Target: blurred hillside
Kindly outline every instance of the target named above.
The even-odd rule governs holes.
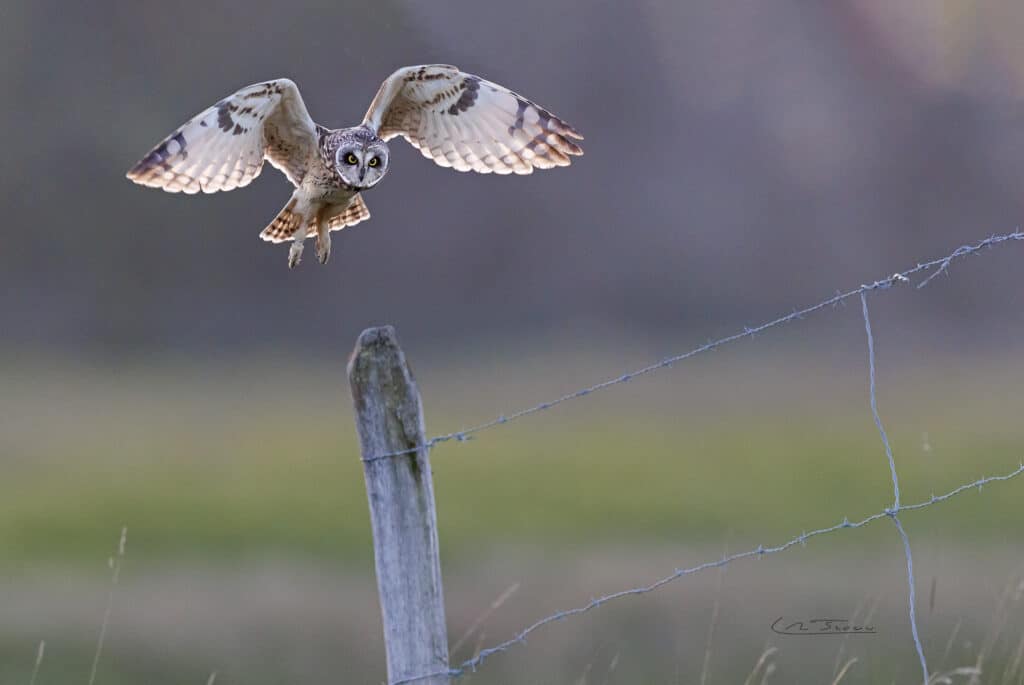
[[[665,0],[587,5],[525,0],[497,19],[491,6],[477,2],[273,3],[63,3],[45,0],[5,4],[0,30],[5,160],[0,173],[5,218],[0,253],[0,305],[5,343],[90,353],[187,354],[212,347],[232,352],[294,343],[308,353],[378,322],[395,323],[411,348],[557,329],[571,335],[577,325],[669,331],[739,323],[802,303],[984,235],[1019,226],[1024,195],[1024,4],[861,0],[824,3],[676,3]],[[480,177],[441,170],[398,140],[391,176],[366,198],[374,219],[337,237],[332,264],[286,271],[284,250],[259,242],[257,234],[288,198],[287,182],[272,169],[247,189],[210,197],[173,196],[135,186],[122,177],[125,170],[174,127],[240,85],[282,75],[298,81],[313,117],[329,127],[357,123],[380,81],[398,65],[447,61],[516,89],[554,110],[584,132],[586,155],[570,168],[521,178]],[[966,281],[956,295],[923,293],[913,307],[923,321],[957,322],[965,332],[988,315],[1020,302],[1021,271],[1015,259],[995,259],[982,282]]]

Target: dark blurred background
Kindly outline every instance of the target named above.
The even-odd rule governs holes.
[[[360,329],[393,323],[419,376],[431,434],[459,429],[619,374],[1021,225],[1024,196],[1024,3],[927,0],[546,2],[375,2],[31,3],[15,0],[0,7],[3,240],[0,261],[0,682],[27,682],[40,639],[48,644],[37,683],[85,681],[110,581],[106,561],[127,524],[128,546],[98,683],[202,683],[216,670],[219,683],[379,682],[384,679],[365,502],[342,365]],[[889,504],[888,470],[867,406],[863,324],[857,302],[663,373],[434,453],[451,632],[457,661],[548,613],[752,545],[778,543],[802,530],[872,513]],[[523,93],[570,122],[587,137],[572,167],[520,177],[479,176],[442,170],[396,139],[389,178],[365,198],[374,218],[335,236],[332,261],[287,270],[284,249],[257,236],[288,198],[289,184],[271,167],[247,189],[207,196],[170,195],[130,184],[123,173],[174,127],[242,85],[283,75],[297,81],[314,120],[331,128],[357,124],[381,81],[399,65],[448,62]],[[777,682],[831,682],[846,658],[859,658],[842,683],[917,682],[899,543],[887,527],[731,569],[719,586],[714,573],[548,632],[469,679],[483,683],[743,682],[767,647]],[[879,399],[910,501],[1016,467],[1022,457],[1024,274],[1019,243],[961,263],[923,290],[900,289],[871,298],[879,352]],[[1019,683],[1024,619],[1019,483],[908,519],[915,547],[926,649],[936,671],[983,662],[987,682]],[[765,627],[776,614],[832,613],[873,617],[885,637],[842,647],[773,642]],[[519,588],[491,615],[486,607],[513,585]]]
[[[232,3],[215,1],[200,4],[8,2],[2,21],[5,153],[2,175],[6,240],[0,255],[0,298],[7,344],[75,349],[79,353],[196,353],[296,345],[315,355],[373,323],[392,322],[416,345],[449,345],[452,338],[561,333],[574,324],[675,331],[750,320],[943,252],[965,241],[1018,226],[1024,205],[1023,10],[1018,3],[837,2],[580,4],[525,1],[498,14],[486,3]],[[338,235],[334,264],[288,273],[283,252],[256,237],[289,197],[288,183],[272,169],[246,190],[189,198],[134,187],[123,172],[174,127],[243,84],[284,75],[298,82],[314,119],[330,127],[358,123],[380,81],[399,65],[448,61],[526,94],[573,123],[585,136],[586,155],[567,170],[518,178],[456,174],[436,167],[399,140],[389,181],[367,197],[374,221]],[[1019,301],[1015,267],[995,262],[984,282],[953,297],[925,292],[917,306],[925,317],[979,321]]]

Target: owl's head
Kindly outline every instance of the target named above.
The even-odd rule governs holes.
[[[335,166],[338,173],[346,184],[362,189],[367,189],[377,184],[387,172],[389,160],[389,151],[386,143],[363,126],[344,131],[338,146],[335,151]]]

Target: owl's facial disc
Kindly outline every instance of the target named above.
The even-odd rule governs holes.
[[[335,161],[337,171],[345,183],[361,190],[370,188],[380,181],[386,172],[388,161],[388,150],[383,141],[375,140],[357,141],[340,146],[337,151]]]

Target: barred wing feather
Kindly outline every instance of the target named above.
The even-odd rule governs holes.
[[[167,137],[127,173],[128,178],[137,183],[171,192],[189,193],[226,191],[247,185],[260,174],[265,158],[280,169],[296,187],[305,174],[309,159],[316,154],[317,140],[316,126],[310,117],[296,85],[288,79],[278,79],[245,87],[194,117]]]
[[[362,122],[385,140],[401,136],[440,166],[463,171],[528,174],[535,168],[543,169],[569,165],[571,156],[583,154],[582,149],[573,141],[584,138],[567,123],[542,107],[501,86],[448,65],[426,65],[401,68],[384,81]]]

